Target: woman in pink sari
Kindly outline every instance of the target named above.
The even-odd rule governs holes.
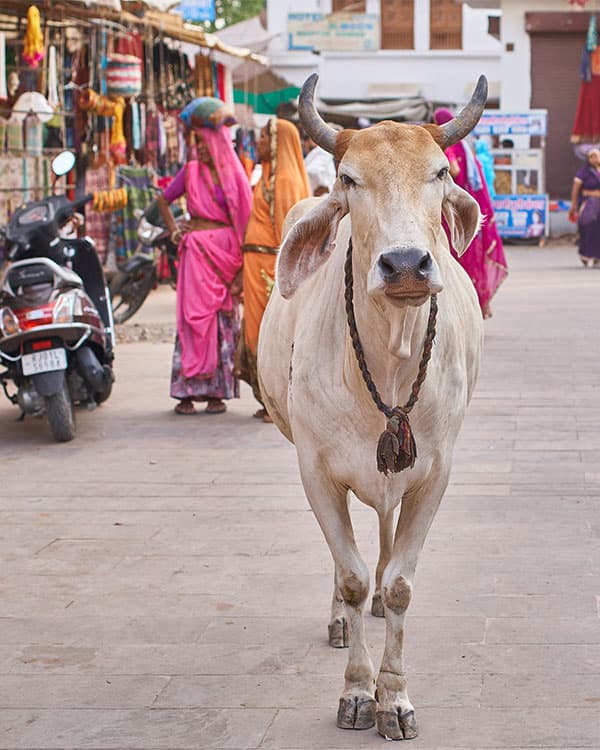
[[[207,126],[198,128],[198,120],[188,121],[196,140],[195,157],[183,167],[159,199],[159,208],[174,240],[179,242],[179,263],[177,293],[177,334],[174,351],[171,384],[171,396],[179,401],[175,408],[176,413],[187,415],[196,413],[193,401],[207,401],[206,412],[212,414],[226,412],[224,400],[239,397],[239,384],[233,373],[235,351],[239,335],[239,290],[234,281],[242,266],[241,246],[251,207],[251,191],[246,174],[233,148],[229,131],[218,117],[219,99],[201,99],[200,111],[205,110]],[[176,225],[168,204],[185,194],[191,220],[179,230]]]
[[[450,173],[457,185],[469,193],[478,202],[483,218],[481,228],[464,254],[457,259],[472,280],[478,295],[483,317],[488,319],[492,315],[490,301],[507,274],[507,266],[501,238],[497,229],[491,200],[482,168],[468,144],[462,140],[445,151],[450,164]],[[434,116],[436,124],[441,125],[453,119],[454,115],[447,109],[442,108],[435,111]],[[444,223],[451,249],[450,235]]]

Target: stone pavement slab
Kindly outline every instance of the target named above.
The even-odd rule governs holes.
[[[350,732],[337,729],[334,721],[347,653],[327,647],[327,622],[333,572],[329,552],[303,495],[294,450],[274,428],[250,418],[256,407],[247,388],[224,416],[175,417],[168,394],[174,303],[173,291],[161,286],[127,327],[117,351],[117,380],[112,398],[95,412],[79,411],[77,440],[67,445],[54,445],[42,420],[19,422],[8,404],[0,402],[0,441],[3,468],[0,501],[0,750],[359,750],[384,746],[374,730]],[[407,628],[406,657],[410,689],[421,730],[414,750],[540,750],[600,747],[600,343],[598,332],[600,272],[579,267],[573,247],[509,247],[510,275],[494,302],[494,317],[486,323],[485,353],[479,383],[455,452],[452,480],[421,557]],[[377,557],[377,524],[373,512],[352,501],[358,544],[372,571]],[[384,622],[367,616],[367,638],[376,664],[382,655]]]

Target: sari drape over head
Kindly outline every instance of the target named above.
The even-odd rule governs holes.
[[[233,303],[229,288],[242,263],[241,245],[251,205],[251,191],[246,175],[232,145],[229,132],[223,126],[215,130],[203,128],[201,132],[219,179],[220,186],[215,187],[208,165],[196,160],[188,162],[184,167],[185,185],[188,210],[192,218],[202,218],[223,223],[224,227],[186,233],[181,243],[177,296],[177,328],[181,349],[181,366],[183,375],[187,378],[197,377],[209,379],[213,376],[218,364],[218,336],[217,315],[218,311],[231,311]]]
[[[271,156],[270,161],[264,163],[261,179],[253,190],[252,209],[244,240],[244,339],[238,350],[236,369],[239,376],[251,384],[256,398],[260,401],[256,375],[256,355],[261,320],[275,279],[276,255],[282,241],[283,223],[288,212],[297,202],[310,196],[311,192],[305,170],[299,135],[296,126],[285,120],[273,118],[269,122],[270,146]]]
[[[482,311],[486,308],[494,294],[506,276],[508,272],[503,246],[496,224],[493,207],[481,165],[467,143],[460,141],[444,151],[449,161],[458,163],[459,173],[453,178],[456,184],[470,194],[477,202],[483,216],[482,226],[463,255],[458,257],[453,250],[447,225],[443,222],[451,250],[474,284]],[[448,109],[437,109],[434,116],[437,124],[441,125],[453,119],[453,115]]]

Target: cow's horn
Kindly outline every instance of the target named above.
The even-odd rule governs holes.
[[[337,131],[329,127],[320,116],[316,110],[314,104],[314,94],[318,78],[318,74],[311,74],[304,83],[299,98],[298,109],[300,120],[305,130],[314,142],[330,153],[334,153]]]
[[[482,74],[479,79],[470,101],[454,119],[440,126],[443,141],[441,145],[444,150],[459,141],[471,132],[471,131],[477,124],[482,114],[487,100],[488,86],[487,78]]]

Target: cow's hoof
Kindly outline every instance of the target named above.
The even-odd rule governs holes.
[[[373,698],[361,696],[341,697],[337,715],[337,727],[344,729],[368,729],[374,726],[376,721],[376,703]]]
[[[419,735],[414,711],[409,711],[401,716],[398,712],[382,711],[378,711],[376,715],[377,725],[377,729],[380,735],[389,740],[406,740],[415,738]]]
[[[373,596],[372,600],[371,611],[372,616],[377,617],[384,618],[384,609],[382,600],[380,592],[376,592]]]
[[[346,618],[342,617],[338,617],[331,622],[328,627],[329,639],[329,645],[334,648],[348,648],[348,626]]]

